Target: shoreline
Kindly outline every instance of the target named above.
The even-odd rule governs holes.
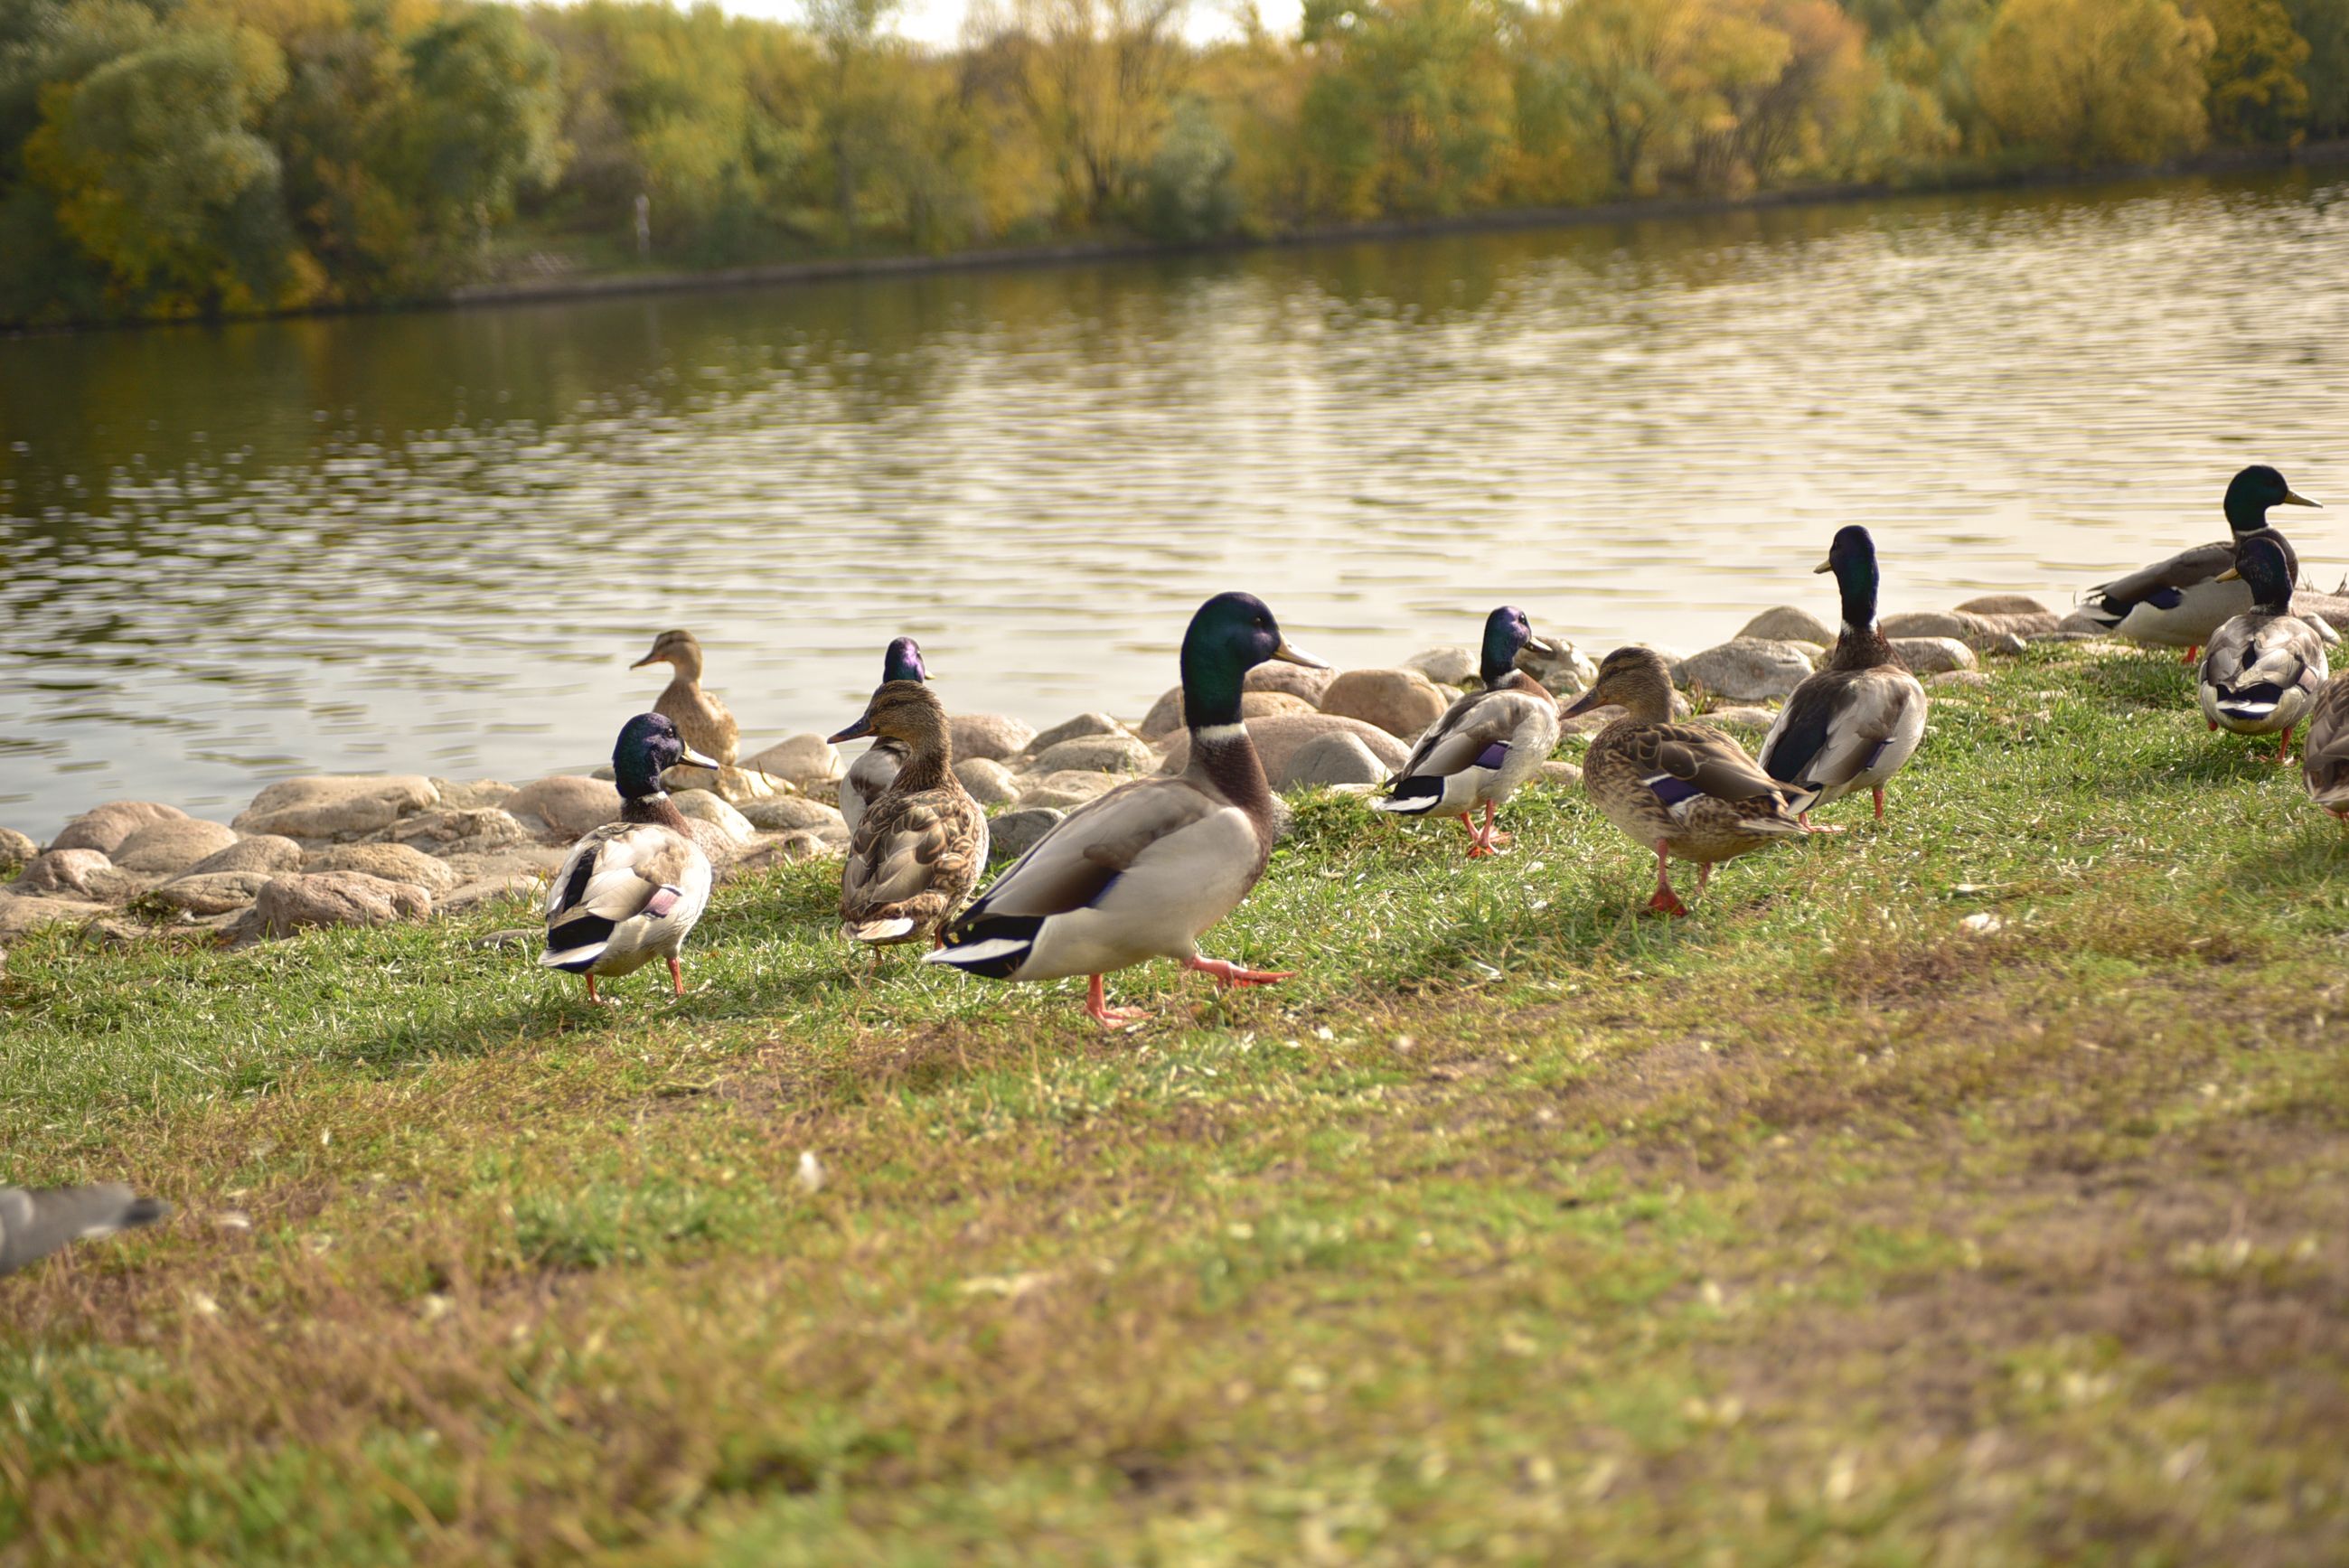
[[[955,273],[1053,267],[1166,257],[1204,256],[1362,242],[1764,212],[1914,197],[2083,187],[2135,180],[2349,165],[2349,138],[2293,146],[2220,149],[2157,164],[1983,171],[1917,184],[1880,181],[1773,190],[1744,196],[1663,196],[1577,206],[1498,208],[1455,214],[1312,224],[1278,231],[1185,242],[1126,239],[1079,240],[932,254],[907,253],[641,273],[599,273],[549,279],[463,284],[440,296],[366,305],[323,305],[247,315],[0,327],[0,340],[247,322],[398,314],[582,301],[641,294],[723,291]]]

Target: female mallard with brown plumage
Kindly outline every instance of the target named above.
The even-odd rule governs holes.
[[[1689,913],[1670,884],[1667,862],[1674,856],[1698,863],[1701,895],[1714,864],[1807,831],[1795,814],[1811,804],[1807,791],[1768,777],[1728,734],[1707,725],[1670,723],[1672,691],[1668,665],[1652,649],[1635,645],[1618,649],[1602,661],[1596,683],[1566,712],[1569,717],[1606,706],[1619,706],[1626,713],[1593,738],[1583,765],[1586,791],[1602,812],[1632,840],[1653,850],[1657,858],[1656,891],[1648,907],[1676,917]]]
[[[844,936],[875,945],[932,940],[974,889],[986,862],[989,835],[984,813],[953,773],[951,743],[947,716],[934,694],[917,680],[892,680],[878,687],[860,719],[830,738],[834,743],[872,735],[895,747],[901,762],[885,789],[861,812],[843,872],[841,913]]]
[[[1479,671],[1485,689],[1462,696],[1426,731],[1372,809],[1400,815],[1456,816],[1470,834],[1469,858],[1495,855],[1506,836],[1495,831],[1494,812],[1551,755],[1561,731],[1556,698],[1531,676],[1516,668],[1520,653],[1550,654],[1551,648],[1533,634],[1524,611],[1506,605],[1492,611],[1486,623]],[[1485,819],[1480,830],[1470,812],[1481,804]]]
[[[844,822],[853,834],[865,811],[888,788],[904,763],[907,749],[899,742],[885,736],[880,738],[848,767],[839,785],[837,804]],[[883,682],[926,682],[927,675],[919,646],[914,638],[903,635],[892,641],[885,651]]]
[[[660,782],[664,772],[681,761],[709,768],[716,764],[686,745],[667,717],[652,712],[632,718],[622,730],[613,756],[616,782],[623,799],[622,820],[595,829],[578,841],[553,878],[544,907],[547,938],[540,964],[585,975],[589,1001],[597,1003],[596,979],[628,975],[657,957],[666,957],[676,995],[684,994],[678,953],[708,903],[713,880],[710,862]]]
[[[1885,638],[1878,624],[1878,570],[1873,541],[1865,528],[1851,525],[1838,531],[1818,573],[1835,573],[1840,592],[1843,626],[1825,667],[1806,677],[1793,691],[1762,744],[1757,762],[1766,775],[1811,793],[1815,808],[1865,788],[1872,793],[1878,820],[1884,816],[1884,785],[1912,758],[1924,734],[1929,703],[1922,686]]]
[[[661,661],[672,665],[674,675],[651,708],[670,720],[688,746],[730,767],[736,762],[740,731],[737,721],[719,699],[698,685],[704,665],[703,652],[697,639],[688,630],[674,629],[660,634],[649,653],[630,666],[631,670]]]
[[[2304,785],[2313,802],[2349,827],[2349,671],[2332,675],[2310,711],[2303,743],[2302,771]]]
[[[1027,981],[1088,975],[1087,1014],[1107,1026],[1140,1015],[1105,1007],[1102,975],[1163,955],[1208,975],[1221,986],[1268,984],[1289,976],[1199,957],[1197,937],[1237,907],[1264,872],[1277,832],[1276,803],[1239,707],[1247,671],[1269,659],[1325,667],[1285,643],[1268,608],[1250,594],[1231,593],[1209,600],[1195,614],[1183,644],[1180,666],[1190,748],[1185,770],[1123,784],[1071,812],[997,880],[946,932],[946,944],[923,958],[993,978]]]
[[[2292,730],[2311,710],[2329,675],[2325,645],[2316,628],[2292,612],[2293,583],[2287,550],[2279,539],[2255,535],[2241,542],[2236,563],[2220,580],[2248,583],[2254,607],[2228,620],[2212,634],[2198,676],[2198,699],[2210,727],[2245,735],[2281,734],[2275,761],[2288,763]]]

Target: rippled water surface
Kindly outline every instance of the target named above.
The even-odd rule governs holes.
[[[2117,567],[2215,535],[2224,480],[2243,461],[2273,459],[2304,492],[2349,500],[2349,189],[2335,173],[1846,205],[1699,220],[568,304],[0,341],[0,820],[42,835],[89,803],[138,796],[225,817],[270,777],[307,770],[408,770],[517,780],[605,756],[620,718],[648,705],[667,672],[626,668],[666,625],[696,629],[751,747],[854,717],[894,634],[920,637],[948,703],[1050,720],[1087,707],[1137,714],[1167,684],[1187,610],[1220,587],[1258,591],[1299,639],[1353,665],[1472,638],[1485,609],[1512,600],[1545,628],[1603,646],[1633,637],[1693,649],[1778,601],[1830,608],[1811,567],[1836,525],[1866,521],[1887,552],[1889,608],[1942,606],[1972,592],[2015,587],[2063,599]],[[2338,575],[2340,511],[2291,518],[2313,574]]]

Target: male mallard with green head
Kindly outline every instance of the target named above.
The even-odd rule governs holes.
[[[838,809],[853,834],[869,805],[885,791],[904,763],[907,748],[898,741],[883,735],[848,767],[838,788]],[[885,649],[883,685],[895,682],[925,683],[928,677],[918,644],[909,635],[894,639]]]
[[[1884,816],[1884,785],[1914,756],[1924,733],[1929,704],[1923,688],[1884,636],[1878,623],[1878,571],[1875,546],[1866,528],[1852,526],[1839,530],[1818,573],[1834,573],[1840,591],[1843,626],[1826,665],[1796,686],[1763,742],[1757,761],[1766,775],[1811,793],[1814,809],[1865,788],[1872,793],[1877,819]]]
[[[729,767],[737,761],[740,729],[735,718],[715,695],[706,691],[698,685],[704,665],[703,654],[697,638],[688,630],[675,629],[660,634],[649,653],[630,666],[631,670],[661,661],[672,665],[674,674],[651,709],[671,720],[688,746]]]
[[[1397,814],[1457,817],[1468,832],[1470,859],[1495,854],[1506,837],[1495,831],[1494,813],[1555,749],[1561,729],[1556,699],[1532,676],[1516,668],[1520,655],[1549,655],[1552,647],[1535,636],[1524,611],[1506,604],[1488,614],[1481,654],[1483,690],[1462,696],[1423,735],[1373,810]],[[1481,804],[1485,817],[1481,830],[1470,813]]]
[[[2219,581],[2248,583],[2254,607],[2230,619],[2212,634],[2198,678],[2198,699],[2210,727],[2245,735],[2281,734],[2275,761],[2288,763],[2292,730],[2314,706],[2330,673],[2324,642],[2313,625],[2292,612],[2293,587],[2287,548],[2279,538],[2255,534],[2240,544],[2237,565],[2224,573]]]
[[[1073,810],[999,877],[946,931],[946,944],[923,958],[988,977],[1023,981],[1088,975],[1087,1016],[1108,1026],[1141,1015],[1105,1006],[1102,975],[1164,955],[1212,976],[1221,987],[1272,983],[1290,976],[1199,957],[1196,939],[1240,903],[1266,869],[1277,830],[1276,803],[1239,707],[1247,671],[1270,659],[1324,668],[1286,643],[1268,606],[1250,594],[1227,592],[1206,602],[1194,615],[1181,648],[1181,676],[1191,748],[1183,772],[1129,782]]]
[[[2237,546],[2246,538],[2269,530],[2267,512],[2274,505],[2320,506],[2294,491],[2275,468],[2254,464],[2235,475],[2225,494],[2223,510],[2232,533],[2229,541],[2197,547],[2087,592],[2079,607],[2111,630],[2137,641],[2184,649],[2180,663],[2192,665],[2199,649],[2226,620],[2251,609],[2250,592],[2222,576],[2234,563]],[[2297,560],[2286,545],[2287,572],[2292,582],[2298,579]]]
[[[631,974],[657,956],[666,958],[676,995],[684,994],[678,953],[709,901],[713,879],[710,862],[662,785],[662,773],[680,762],[711,768],[717,764],[687,746],[667,717],[651,712],[633,717],[623,728],[613,755],[616,782],[623,800],[622,820],[594,830],[578,841],[553,878],[543,908],[548,935],[540,964],[584,975],[590,1002],[599,1002],[595,980]]]
[[[1648,907],[1675,917],[1689,913],[1669,882],[1668,861],[1673,856],[1698,862],[1700,896],[1714,864],[1807,831],[1795,814],[1810,805],[1809,792],[1768,777],[1729,734],[1707,725],[1670,723],[1672,689],[1669,668],[1655,650],[1636,645],[1617,649],[1601,663],[1596,683],[1566,712],[1568,717],[1615,705],[1625,714],[1594,737],[1583,763],[1585,790],[1604,814],[1634,841],[1653,850],[1657,858],[1656,891]]]
[[[895,747],[902,762],[883,791],[860,813],[842,876],[841,915],[845,936],[874,945],[937,939],[937,932],[969,895],[986,864],[989,836],[984,813],[953,772],[951,742],[947,716],[932,691],[917,680],[891,679],[876,689],[861,718],[830,738],[833,742],[870,736]]]

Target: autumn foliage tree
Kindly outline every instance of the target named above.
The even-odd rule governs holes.
[[[2036,150],[2082,168],[2102,162],[2142,163],[2188,150],[2203,143],[2208,129],[2203,65],[2213,46],[2213,30],[2208,21],[2185,15],[2170,0],[2003,0],[1976,72],[1975,84],[1983,110],[2009,149]]]

